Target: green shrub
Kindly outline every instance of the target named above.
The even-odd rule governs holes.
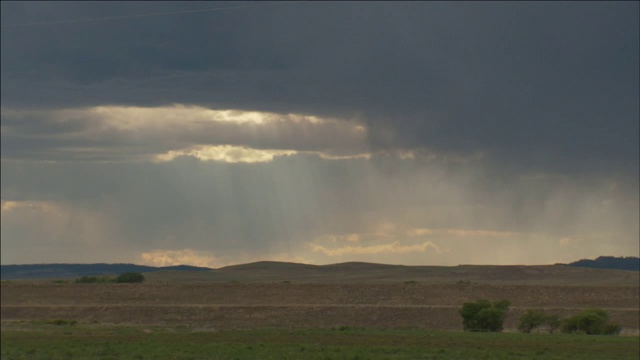
[[[518,328],[518,330],[524,333],[529,333],[536,328],[544,324],[545,320],[545,315],[542,311],[534,310],[529,309],[520,318],[520,322]]]
[[[603,334],[608,335],[619,335],[620,331],[621,333],[622,328],[620,325],[613,323],[609,323],[605,325],[603,331],[604,329]]]
[[[560,319],[558,315],[552,314],[548,315],[541,311],[537,310],[532,310],[530,309],[520,317],[520,322],[518,328],[518,330],[524,333],[531,333],[535,329],[539,327],[544,326],[548,329],[549,333],[553,333],[560,325]]]
[[[549,331],[549,333],[554,333],[561,325],[561,320],[559,316],[555,314],[549,314],[551,315],[547,315],[545,321]]]
[[[561,325],[561,330],[566,333],[583,333],[591,335],[598,334],[612,335],[619,334],[621,328],[619,325],[608,322],[608,314],[602,309],[594,308],[596,309],[588,309],[583,311],[578,314],[564,320]]]
[[[465,331],[483,331],[500,332],[503,328],[503,322],[510,305],[510,301],[504,300],[492,303],[485,299],[481,299],[473,302],[464,303],[462,309],[458,310],[463,319],[463,326]]]
[[[125,272],[127,273],[123,273],[116,278],[114,282],[121,283],[140,283],[144,281],[145,280],[144,276],[140,273],[130,272]]]

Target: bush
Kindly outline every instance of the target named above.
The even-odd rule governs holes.
[[[561,325],[561,321],[559,316],[555,314],[551,314],[546,316],[546,324],[550,333],[554,333]]]
[[[463,326],[465,331],[483,331],[500,332],[503,328],[503,322],[511,302],[503,300],[493,303],[493,304],[487,300],[481,299],[473,302],[464,303],[462,309],[458,310],[463,319]]]
[[[603,329],[603,334],[606,335],[619,335],[620,331],[621,333],[622,328],[620,325],[613,323],[609,323],[605,325]]]
[[[127,273],[123,273],[116,278],[114,282],[121,283],[140,283],[144,281],[145,280],[144,276],[140,273],[130,272],[125,272]]]
[[[527,310],[520,318],[520,322],[518,328],[518,330],[524,333],[529,333],[536,328],[544,324],[545,320],[545,315],[542,311],[534,310]]]
[[[587,309],[574,316],[568,318],[563,321],[561,326],[561,330],[566,333],[583,333],[591,335],[598,334],[612,335],[617,334],[621,331],[621,327],[619,325],[608,322],[608,315],[604,310],[595,308],[597,309]]]
[[[558,315],[553,314],[547,315],[543,312],[538,310],[533,310],[529,309],[526,313],[521,316],[519,325],[518,330],[524,333],[531,333],[535,329],[542,326],[546,326],[549,332],[549,333],[553,333],[560,325],[560,319]]]
[[[77,324],[77,321],[73,320],[59,319],[54,319],[56,320],[52,320],[48,321],[49,324],[58,325],[70,325],[72,326]]]

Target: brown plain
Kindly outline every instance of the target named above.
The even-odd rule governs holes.
[[[62,319],[119,324],[188,326],[222,329],[237,328],[328,328],[344,326],[385,328],[390,327],[417,327],[444,330],[462,330],[462,325],[458,310],[464,302],[485,298],[491,300],[507,299],[513,303],[504,325],[507,330],[515,330],[520,315],[527,309],[540,309],[563,316],[572,315],[583,309],[596,307],[605,309],[613,322],[621,324],[626,334],[637,334],[640,327],[640,272],[579,268],[559,265],[541,266],[468,266],[446,267],[400,266],[362,263],[350,263],[322,266],[269,262],[262,262],[228,267],[207,272],[163,271],[145,274],[147,281],[141,284],[55,284],[50,281],[22,281],[3,283],[1,289],[1,321]]]

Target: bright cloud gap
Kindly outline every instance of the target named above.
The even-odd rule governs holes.
[[[484,153],[462,155],[446,153],[437,153],[423,148],[409,149],[397,148],[373,151],[369,143],[369,130],[361,119],[347,119],[327,118],[304,114],[263,112],[226,109],[217,110],[198,106],[177,104],[163,107],[101,106],[85,108],[32,110],[2,108],[3,120],[2,126],[3,140],[9,143],[31,143],[43,137],[35,125],[48,128],[47,141],[33,149],[20,147],[3,149],[3,160],[68,161],[76,160],[110,162],[118,161],[166,162],[181,157],[190,157],[205,161],[256,163],[272,161],[276,157],[300,154],[315,155],[327,160],[370,159],[375,156],[390,156],[402,160],[412,160],[441,161],[463,163],[483,158]],[[24,122],[32,122],[33,126],[25,127]]]

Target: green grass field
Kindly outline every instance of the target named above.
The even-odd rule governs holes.
[[[404,359],[611,359],[638,359],[640,352],[640,339],[636,337],[576,335],[556,334],[471,333],[432,331],[420,329],[390,329],[386,330],[345,328],[330,330],[290,330],[272,329],[221,331],[183,327],[132,327],[82,323],[71,325],[60,320],[57,324],[42,322],[25,322],[3,323],[1,338],[1,355],[2,360],[17,359],[176,359]]]

